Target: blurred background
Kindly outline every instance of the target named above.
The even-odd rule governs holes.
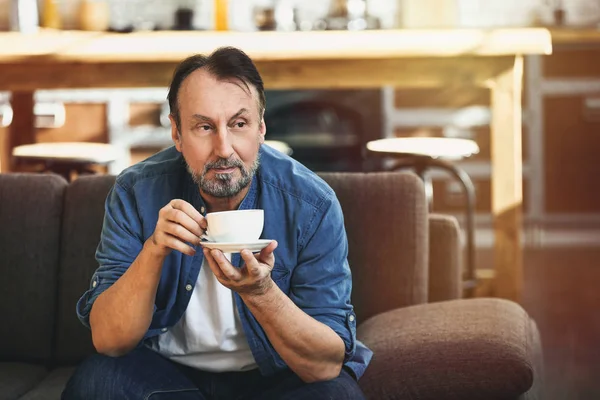
[[[600,0],[591,0],[145,0],[0,0],[0,31],[36,32],[40,29],[128,32],[184,30],[275,31],[432,29],[548,27],[554,37],[570,38],[555,42],[552,56],[526,56],[523,100],[523,154],[525,307],[540,326],[545,349],[548,399],[600,399],[600,317],[596,311],[600,306],[600,190]],[[493,269],[492,253],[493,241],[490,192],[490,90],[474,87],[427,89],[403,89],[384,87],[366,90],[267,90],[267,139],[284,143],[289,154],[316,171],[369,171],[378,168],[377,162],[365,156],[365,143],[381,138],[400,137],[464,138],[475,142],[480,151],[455,163],[471,177],[476,193],[475,213],[476,265],[479,270]],[[35,136],[36,143],[72,142],[112,144],[118,149],[118,156],[108,165],[95,168],[99,173],[116,173],[170,145],[165,86],[129,89],[36,90],[34,94]],[[464,226],[465,196],[460,185],[443,173],[432,172],[434,211],[455,215]],[[18,102],[12,101],[10,92],[0,92],[0,150],[4,174],[14,168],[6,154],[7,137]]]
[[[243,31],[261,30],[261,22],[272,14],[276,24],[271,28],[280,30],[293,29],[327,29],[318,21],[332,19],[335,9],[347,8],[352,18],[366,15],[377,20],[377,27],[385,29],[393,28],[438,27],[485,27],[547,25],[554,25],[556,10],[565,12],[561,22],[571,26],[584,26],[595,25],[600,19],[600,2],[592,0],[375,0],[349,0],[345,1],[313,0],[228,0],[228,29]],[[30,2],[36,3],[41,17],[40,24],[52,25],[58,19],[62,29],[82,29],[81,16],[93,8],[96,14],[101,9],[109,10],[106,16],[97,14],[98,25],[105,24],[113,30],[138,29],[151,29],[164,30],[177,29],[178,20],[189,18],[192,29],[210,30],[215,28],[215,0],[4,0],[0,0],[0,29],[9,29],[11,11],[14,3],[26,4]],[[44,10],[57,9],[58,16],[44,20]],[[292,27],[287,20],[291,17],[298,24]],[[345,28],[358,29],[362,27],[361,23]],[[83,11],[81,4],[87,7]]]

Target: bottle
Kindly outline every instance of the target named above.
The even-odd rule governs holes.
[[[215,30],[220,31],[224,31],[228,30],[228,0],[215,0],[214,3],[215,27]]]
[[[62,25],[60,13],[58,5],[56,0],[44,0],[42,8],[41,25],[42,27],[56,29],[61,29]]]
[[[110,22],[110,11],[108,3],[103,0],[82,0],[80,4],[78,17],[80,29],[86,31],[104,31],[108,30]]]
[[[10,22],[11,30],[23,33],[34,33],[38,32],[39,28],[38,9],[36,0],[12,0],[11,5],[11,18]]]

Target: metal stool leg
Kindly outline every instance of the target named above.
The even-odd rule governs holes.
[[[420,178],[424,184],[425,193],[429,211],[433,211],[433,203],[434,199],[433,192],[433,186],[431,177],[428,173],[429,163],[429,158],[419,157],[406,157],[396,161],[390,169],[394,171],[411,168]]]
[[[469,176],[464,170],[457,168],[454,164],[438,159],[429,159],[428,164],[448,171],[460,182],[464,190],[466,197],[466,205],[465,209],[467,242],[466,267],[465,279],[463,285],[466,297],[473,297],[475,288],[477,284],[475,261],[475,228],[474,224],[475,202],[475,188]]]

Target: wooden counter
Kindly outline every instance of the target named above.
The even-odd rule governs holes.
[[[174,31],[144,32],[126,34],[44,30],[37,34],[25,35],[14,32],[0,32],[0,61],[43,61],[54,62],[58,60],[87,62],[168,61],[176,62],[192,53],[206,53],[220,46],[234,46],[242,48],[255,60],[326,59],[366,59],[396,57],[449,56],[481,55],[494,56],[511,54],[548,53],[552,50],[547,29],[525,28],[484,30],[474,29],[335,31],[291,32],[201,32]]]
[[[551,46],[548,30],[540,29],[501,29],[497,30],[405,30],[346,32],[331,31],[321,32],[255,32],[251,33],[205,32],[155,32],[126,34],[50,31],[35,35],[24,35],[9,32],[0,34],[0,89],[18,91],[46,88],[117,87],[165,86],[169,83],[174,65],[185,57],[195,53],[208,53],[218,47],[228,45],[244,49],[261,69],[266,85],[271,88],[352,87],[377,87],[382,85],[437,86],[441,84],[483,83],[505,67],[506,61],[515,55],[530,54],[550,54]],[[503,57],[505,62],[496,62]]]
[[[312,88],[370,88],[388,85],[398,87],[428,87],[478,85],[491,89],[492,111],[492,208],[495,220],[495,292],[498,296],[516,300],[520,299],[522,284],[521,211],[522,203],[521,102],[523,54],[551,54],[552,46],[549,30],[540,28],[519,29],[395,30],[351,32],[255,32],[251,33],[205,32],[159,32],[124,34],[46,31],[35,35],[0,33],[0,89],[13,91],[15,118],[10,135],[11,146],[33,142],[32,94],[35,89],[106,87],[160,87],[169,85],[174,66],[186,56],[196,53],[208,53],[218,47],[227,45],[241,48],[254,59],[267,88],[295,89]]]
[[[594,28],[552,28],[550,31],[553,45],[556,46],[583,45],[600,45],[600,29]]]

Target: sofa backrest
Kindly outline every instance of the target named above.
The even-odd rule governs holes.
[[[94,350],[89,329],[83,326],[76,316],[75,308],[78,300],[89,286],[91,277],[98,265],[95,259],[95,253],[100,237],[105,210],[104,206],[107,195],[115,180],[115,176],[103,175],[81,177],[70,184],[65,194],[62,228],[62,240],[60,254],[60,266],[58,278],[59,284],[56,343],[56,360],[58,364],[71,364],[79,362]]]
[[[62,178],[55,175],[15,174],[0,174],[0,314],[2,320],[0,324],[0,361],[25,361],[47,363],[51,360],[55,317],[58,263],[59,259],[61,216],[63,205],[63,197],[68,183]]]
[[[427,301],[427,280],[428,232],[426,202],[421,181],[415,175],[404,173],[320,173],[335,191],[343,209],[349,244],[349,261],[353,275],[353,299],[359,323],[369,317],[394,308],[421,303]],[[59,300],[57,332],[57,356],[59,363],[67,364],[77,362],[93,351],[89,330],[81,325],[75,314],[75,303],[88,287],[90,279],[97,266],[94,256],[100,235],[104,211],[104,202],[108,192],[114,181],[114,177],[105,175],[79,178],[70,185],[65,195],[65,207],[63,221],[59,281]]]
[[[358,324],[376,314],[400,307],[427,302],[428,272],[428,231],[426,202],[423,185],[415,174],[392,172],[379,172],[377,173],[321,173],[320,175],[334,190],[342,206],[349,246],[349,262],[353,277],[353,303],[356,309]]]

